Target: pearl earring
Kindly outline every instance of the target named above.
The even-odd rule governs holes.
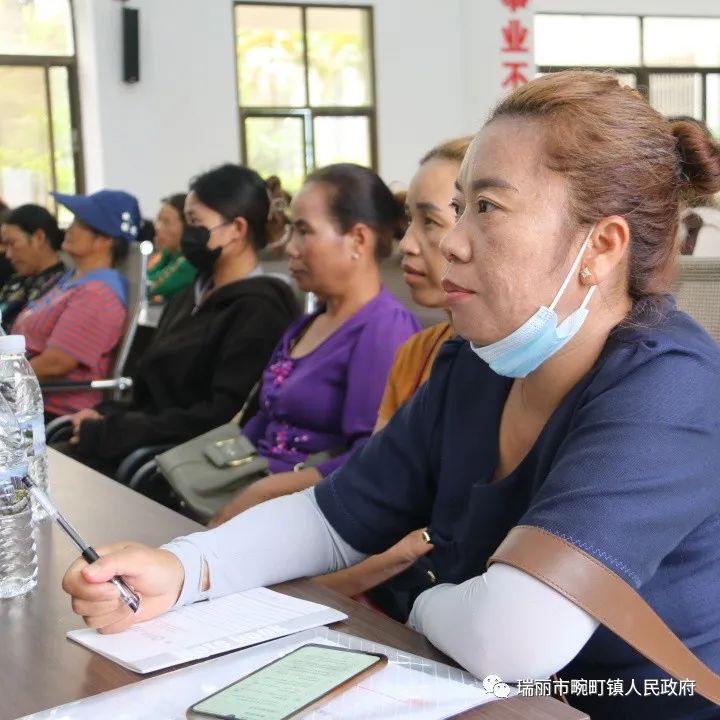
[[[592,275],[592,273],[590,269],[586,266],[581,270],[580,275],[583,280],[588,280]]]
[[[353,252],[351,255],[351,259],[353,260],[357,260],[360,258],[360,254],[356,252]]]

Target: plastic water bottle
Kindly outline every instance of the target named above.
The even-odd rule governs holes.
[[[35,485],[48,492],[48,468],[45,438],[44,407],[41,389],[35,374],[25,356],[25,338],[19,334],[0,337],[0,392],[14,413],[22,435],[24,449],[27,457],[29,476]],[[38,521],[47,517],[47,512],[37,503],[33,502],[33,519]]]
[[[7,402],[0,395],[0,598],[7,598],[22,595],[34,588],[37,583],[38,567],[35,541],[33,531],[31,503],[27,491],[22,482],[27,472],[27,464],[21,431],[13,413]]]

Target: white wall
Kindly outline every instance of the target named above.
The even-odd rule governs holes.
[[[236,97],[231,3],[220,0],[149,0],[127,4],[140,9],[140,83],[128,84],[122,82],[121,23],[121,3],[114,0],[74,0],[87,189],[92,191],[104,186],[125,189],[136,194],[146,215],[154,213],[160,197],[184,189],[191,176],[220,162],[238,160],[240,156]]]
[[[141,81],[131,86],[121,82],[120,16],[122,3],[112,0],[74,0],[79,64],[87,187],[90,192],[103,186],[125,188],[137,194],[146,215],[154,213],[160,196],[184,188],[191,176],[219,162],[240,160],[232,7],[232,0],[130,0],[128,6],[140,8]],[[365,2],[375,7],[375,48],[380,172],[388,182],[408,182],[420,156],[438,141],[476,130],[502,93],[502,27],[511,15],[500,0],[314,0],[331,4]],[[720,0],[544,0],[529,0],[534,11],[720,15]],[[520,15],[526,24],[532,25],[529,9]]]
[[[232,12],[232,0],[133,0],[127,5],[140,8],[140,83],[129,85],[121,81],[120,17],[122,4],[114,0],[75,0],[75,7],[87,189],[91,192],[103,186],[127,188],[139,197],[145,214],[154,213],[159,196],[183,188],[190,176],[221,161],[240,160]],[[478,129],[491,103],[500,95],[499,51],[501,19],[507,14],[496,0],[368,0],[375,7],[375,45],[380,172],[388,182],[407,183],[423,153],[439,141]],[[327,0],[331,4],[351,4],[351,0]]]
[[[689,16],[720,16],[720,3],[716,0],[686,0],[682,2],[675,0],[531,0],[536,12],[594,13],[601,14],[620,14],[653,15],[661,16],[666,15]]]
[[[531,8],[533,0],[529,0],[528,9],[511,11],[498,0],[465,0],[461,29],[464,52],[464,66],[462,70],[464,76],[462,106],[466,124],[473,130],[479,129],[496,103],[510,89],[502,86],[509,71],[502,66],[503,61],[521,60],[530,63],[525,73],[529,80],[535,75],[532,47],[532,36],[533,17]],[[523,25],[531,30],[528,41],[529,53],[521,55],[500,52],[503,45],[503,29],[511,19],[519,19]]]
[[[463,86],[463,48],[456,38],[462,19],[462,0],[442,0],[442,12],[438,12],[438,0],[413,0],[411,12],[403,0],[375,0],[375,48],[379,169],[386,181],[406,184],[423,153],[439,141],[470,132],[462,112],[460,102]]]

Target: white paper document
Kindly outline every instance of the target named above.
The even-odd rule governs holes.
[[[498,700],[484,689],[482,683],[464,671],[383,645],[325,628],[317,628],[162,675],[111,691],[26,717],[20,720],[97,720],[102,717],[117,720],[185,720],[187,708],[220,689],[304,644],[317,643],[385,654],[389,660],[389,665],[310,713],[305,720],[444,720],[473,707]]]
[[[346,619],[346,614],[319,604],[299,599],[264,588],[259,588],[188,606],[172,611],[158,618],[141,623],[122,633],[105,636],[92,629],[73,630],[67,633],[67,637],[129,669],[143,674],[182,663],[241,648]]]

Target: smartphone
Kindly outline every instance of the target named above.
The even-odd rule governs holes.
[[[238,435],[237,437],[219,441],[213,443],[205,446],[204,451],[207,458],[215,465],[220,468],[227,467],[233,467],[251,462],[256,456],[256,449],[252,443],[242,435]]]
[[[378,670],[387,665],[388,659],[383,655],[317,644],[308,644],[297,649],[200,701],[189,708],[186,715],[190,719],[218,718],[222,720],[289,720],[303,716]]]

